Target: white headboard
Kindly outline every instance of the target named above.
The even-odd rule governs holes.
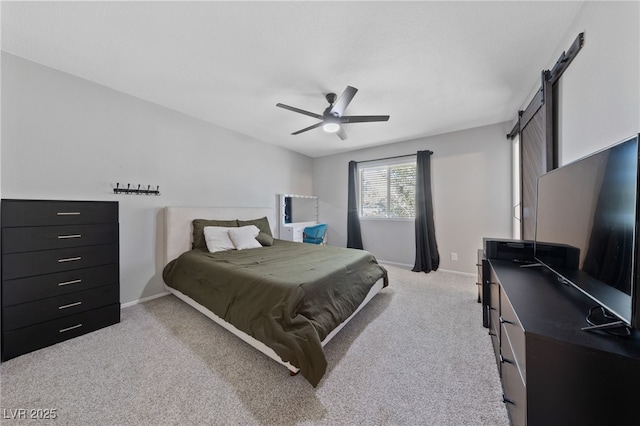
[[[192,241],[192,221],[195,219],[206,219],[229,220],[237,219],[242,220],[249,220],[267,217],[274,236],[276,235],[275,230],[276,221],[274,208],[268,207],[165,207],[166,235],[165,257],[164,262],[165,266],[170,261],[176,258],[181,254],[191,249]]]

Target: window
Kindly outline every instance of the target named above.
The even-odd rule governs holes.
[[[399,162],[392,163],[388,161],[370,162],[358,166],[359,178],[359,214],[361,218],[387,218],[391,219],[402,218],[415,218],[415,198],[416,166],[415,159],[409,161],[405,158]]]

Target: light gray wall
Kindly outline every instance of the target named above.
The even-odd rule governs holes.
[[[129,302],[163,292],[160,266],[156,259],[157,246],[163,243],[164,234],[158,224],[159,208],[169,205],[205,206],[267,206],[276,208],[276,193],[310,194],[312,190],[312,159],[284,149],[262,143],[237,133],[64,73],[34,63],[2,52],[2,146],[1,189],[3,198],[92,200],[111,200],[120,202],[120,236],[121,302]],[[116,182],[160,186],[161,197],[114,195],[112,189]]]
[[[477,128],[314,159],[314,193],[320,199],[320,220],[328,223],[328,244],[338,246],[346,246],[346,224],[348,165],[349,160],[362,161],[398,155],[413,154],[420,150],[430,150],[434,152],[431,163],[434,212],[437,241],[441,258],[440,269],[476,274],[477,249],[481,248],[483,236],[509,238],[511,233],[510,207],[511,203],[511,145],[505,137],[511,126],[507,123]],[[387,221],[377,220],[362,220],[361,225],[364,248],[381,260],[409,265],[413,265],[415,258],[414,222],[410,220]],[[450,261],[451,252],[458,253],[458,261]]]
[[[561,163],[565,164],[640,132],[640,2],[585,2],[575,21],[571,26],[563,42],[569,43],[568,38],[580,32],[585,31],[585,45],[563,76],[560,83]]]
[[[346,245],[347,162],[411,153],[421,149],[433,149],[433,173],[436,232],[444,269],[475,273],[476,252],[483,236],[510,237],[510,149],[503,136],[513,126],[501,124],[358,151],[313,160],[95,84],[3,53],[2,58],[2,122],[0,192],[3,198],[22,198],[119,200],[121,212],[121,301],[128,302],[163,291],[155,256],[156,245],[162,243],[163,234],[156,230],[157,211],[164,205],[207,205],[276,206],[275,193],[314,194],[320,196],[320,218],[329,224],[329,244],[340,246]],[[582,30],[587,43],[561,79],[561,159],[564,164],[640,131],[640,4],[636,2],[586,2],[543,68],[549,68]],[[404,264],[414,264],[413,222],[363,222],[364,245],[381,259]],[[115,182],[160,185],[162,197],[113,196],[111,187]],[[458,252],[458,262],[450,262],[450,252]],[[539,82],[522,82],[537,89]]]
[[[543,67],[551,68],[563,51],[567,49],[580,32],[586,33],[584,46],[562,76],[559,83],[560,164],[565,164],[606,147],[640,132],[640,2],[617,2],[589,1],[584,3],[574,21],[568,24],[566,34],[559,42],[556,50]]]
[[[419,149],[433,149],[434,206],[436,219],[436,231],[443,269],[475,273],[475,249],[484,236],[509,238],[511,218],[509,147],[498,142],[492,149],[486,138],[482,144],[465,143],[439,144],[441,140],[453,138],[458,134],[486,133],[486,127],[461,132],[328,157],[314,160],[314,190],[321,200],[320,219],[329,222],[329,244],[345,246],[346,242],[346,200],[347,164],[350,159],[361,160],[402,154]],[[546,64],[540,64],[540,68],[551,68],[562,52],[567,49],[580,32],[585,32],[585,45],[560,80],[560,161],[564,164],[610,145],[640,131],[640,2],[585,2],[575,20],[567,25],[567,30]],[[413,224],[409,222],[371,222],[362,223],[364,245],[381,259],[412,265],[414,254]],[[502,129],[495,133],[495,140],[504,142]],[[458,252],[458,262],[450,261],[450,252]],[[530,82],[533,94],[539,87],[539,82]],[[529,97],[521,100],[523,109],[531,101]],[[446,199],[446,193],[457,194],[453,200]],[[511,125],[499,125],[509,130]],[[483,179],[484,174],[494,179]],[[464,209],[463,204],[474,207]]]

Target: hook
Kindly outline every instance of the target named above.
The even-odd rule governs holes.
[[[119,182],[117,182],[115,187],[112,191],[116,194],[126,194],[149,195],[160,195],[159,190],[159,184],[154,190],[152,185],[147,185],[146,190],[141,183],[136,186],[138,187],[133,186],[129,182],[126,187],[121,187]]]

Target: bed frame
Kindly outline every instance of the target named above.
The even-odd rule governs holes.
[[[273,235],[277,235],[273,226],[277,223],[273,208],[267,207],[165,207],[165,233],[166,237],[164,265],[191,249],[192,239],[192,223],[193,219],[244,220],[251,220],[267,216],[271,227]],[[227,322],[185,294],[165,284],[165,288],[170,292],[252,346],[289,369],[293,375],[300,370],[288,362],[283,361],[271,348]],[[329,333],[321,343],[323,347],[380,291],[383,287],[383,280],[379,279],[371,289],[364,300],[351,316]]]

